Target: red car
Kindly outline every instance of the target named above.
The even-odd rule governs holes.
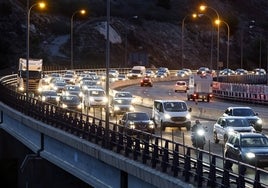
[[[140,84],[141,88],[143,86],[148,86],[152,87],[153,86],[152,79],[148,77],[145,77],[141,79]]]

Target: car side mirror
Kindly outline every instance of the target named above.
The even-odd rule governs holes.
[[[192,112],[192,108],[189,108],[188,111],[191,112]]]
[[[239,148],[240,147],[239,144],[236,143],[232,146],[235,148]]]
[[[119,120],[119,124],[122,124],[122,120]]]

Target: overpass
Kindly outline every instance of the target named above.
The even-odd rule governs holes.
[[[235,174],[223,168],[216,168],[216,163],[226,164],[227,160],[220,156],[217,156],[199,149],[195,159],[191,154],[197,150],[188,146],[145,133],[137,132],[138,137],[134,137],[125,133],[124,128],[110,122],[109,137],[105,137],[103,125],[103,120],[76,112],[65,110],[55,106],[41,102],[33,98],[29,98],[16,92],[2,83],[1,88],[2,91],[0,108],[1,116],[0,120],[1,128],[17,139],[33,151],[37,156],[45,159],[65,170],[92,186],[97,187],[193,187],[193,185],[203,186],[207,185],[212,186],[225,186],[231,183],[236,184],[248,184],[257,187],[264,185],[259,174],[265,174],[268,172],[234,161],[241,169],[244,165],[253,170],[255,174],[253,178],[247,178],[244,173]],[[211,161],[205,161],[202,157],[206,155],[210,157]],[[27,163],[27,155],[25,161],[22,166]]]

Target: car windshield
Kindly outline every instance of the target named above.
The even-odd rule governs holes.
[[[71,91],[80,91],[80,90],[79,86],[68,86],[66,89],[66,90]]]
[[[236,127],[248,127],[250,126],[249,122],[245,119],[227,119],[226,122],[227,126]]]
[[[44,96],[57,96],[57,95],[56,91],[43,91],[42,94]]]
[[[183,102],[165,102],[164,105],[165,110],[171,112],[179,112],[186,111],[187,109],[187,107],[185,103]]]
[[[241,138],[241,146],[244,147],[268,147],[268,140],[267,138],[263,136],[258,136],[260,137],[245,137]]]
[[[128,119],[132,121],[145,121],[149,120],[149,116],[145,113],[132,113],[128,114]]]
[[[119,93],[115,94],[115,97],[118,98],[123,97],[132,98],[132,95],[129,93]]]
[[[74,103],[79,103],[79,98],[76,96],[62,96],[62,100],[63,102]]]
[[[133,100],[123,99],[115,99],[114,102],[115,105],[130,105],[132,101]]]
[[[234,109],[233,111],[233,115],[236,116],[255,116],[254,112],[250,109]]]
[[[105,92],[101,90],[93,90],[91,91],[90,92],[90,96],[100,97],[105,96]]]

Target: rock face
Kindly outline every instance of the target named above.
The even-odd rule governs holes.
[[[110,55],[110,67],[126,67],[134,65],[138,55],[146,58],[148,67],[153,67],[165,66],[171,69],[191,68],[196,69],[205,66],[216,69],[217,42],[217,28],[212,25],[216,13],[210,10],[205,14],[199,14],[198,19],[192,20],[191,14],[198,6],[198,1],[194,0],[170,1],[140,0],[136,1],[115,0],[111,2]],[[241,0],[229,1],[207,1],[209,6],[217,10],[221,18],[230,26],[229,43],[229,68],[235,69],[242,67],[249,70],[259,66],[266,68],[266,56],[267,36],[268,0],[257,0],[245,1]],[[58,9],[53,12],[42,12],[35,9],[31,9],[30,26],[30,57],[37,58],[43,58],[46,65],[63,65],[68,67],[70,60],[70,16],[73,11],[68,5],[73,1],[58,0],[63,6],[66,2],[66,10]],[[100,67],[105,67],[106,59],[106,21],[106,3],[95,0],[87,1],[90,12],[85,19],[77,14],[74,19],[73,33],[74,45],[74,65],[89,65],[93,68]],[[26,56],[26,6],[24,1],[16,0],[0,0],[0,38],[0,68],[17,66],[18,58]],[[227,56],[227,29],[226,25],[220,25],[219,59],[223,64],[226,68]]]

